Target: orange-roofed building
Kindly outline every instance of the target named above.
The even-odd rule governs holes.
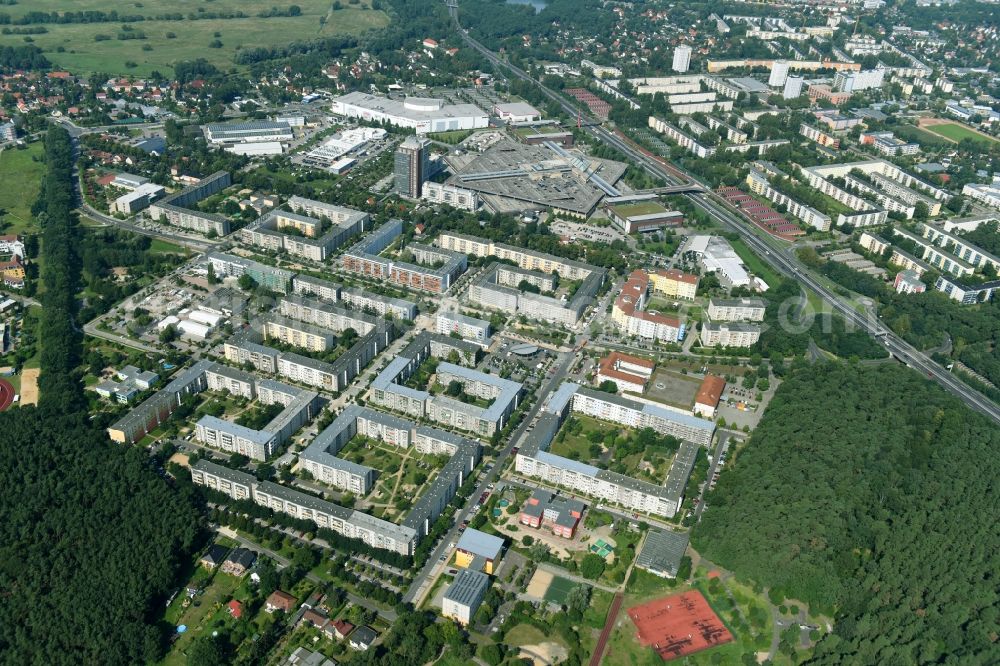
[[[656,364],[653,361],[617,352],[612,352],[601,361],[595,380],[597,384],[607,381],[614,382],[620,392],[629,391],[636,393],[642,393],[648,380],[651,376]]]
[[[726,387],[726,381],[721,377],[708,374],[704,379],[696,395],[695,402],[692,410],[694,414],[703,416],[712,419],[714,418],[723,393]]]
[[[625,334],[652,340],[658,340],[668,342],[676,342],[682,338],[682,324],[678,318],[644,311],[649,285],[649,279],[646,273],[640,270],[632,271],[621,293],[615,301],[612,312],[612,319]]]

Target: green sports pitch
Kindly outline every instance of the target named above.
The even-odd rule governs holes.
[[[982,144],[990,146],[1000,143],[998,140],[959,123],[950,122],[926,126],[921,129],[946,138],[956,142],[960,142],[966,139]]]
[[[569,593],[577,584],[572,581],[558,576],[554,576],[544,596],[544,600],[557,604],[562,605],[565,601]]]

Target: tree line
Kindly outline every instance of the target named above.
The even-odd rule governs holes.
[[[117,446],[88,419],[79,370],[82,342],[76,319],[81,268],[77,248],[78,231],[74,200],[72,143],[64,129],[51,129],[45,141],[47,170],[41,193],[46,208],[39,217],[43,230],[42,312],[39,322],[41,348],[41,399],[37,407],[20,407],[0,414],[0,482],[5,491],[0,503],[0,649],[6,664],[68,664],[93,663],[130,665],[158,659],[163,653],[166,635],[158,622],[164,600],[202,536],[191,496],[174,490],[154,472],[144,450]]]

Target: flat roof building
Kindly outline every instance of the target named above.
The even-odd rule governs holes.
[[[409,97],[402,101],[360,92],[351,92],[332,100],[331,110],[333,114],[378,123],[383,121],[396,126],[414,129],[418,134],[484,128],[488,127],[488,115],[477,106],[470,104],[446,104],[440,99]]]
[[[463,568],[469,568],[487,574],[494,574],[504,547],[504,539],[468,527],[459,539],[456,545],[456,566]]]
[[[676,577],[687,548],[689,538],[687,532],[677,532],[667,529],[650,529],[647,533],[645,541],[635,561],[636,566],[658,576],[671,579]]]
[[[467,625],[471,622],[490,586],[490,580],[488,576],[482,573],[468,569],[462,569],[458,573],[451,584],[445,591],[442,603],[442,615],[447,618],[452,619],[463,625]]]

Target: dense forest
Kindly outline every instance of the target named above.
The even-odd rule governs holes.
[[[155,623],[180,567],[197,543],[200,531],[192,499],[174,490],[154,472],[144,451],[114,445],[89,421],[78,371],[82,345],[76,321],[81,265],[77,251],[78,231],[74,213],[72,146],[66,131],[52,128],[46,138],[47,175],[43,184],[42,305],[39,336],[42,342],[41,369],[41,401],[37,407],[21,407],[0,414],[0,484],[4,489],[0,512],[0,664],[135,664],[149,661],[161,655],[164,632]]]
[[[812,664],[1000,664],[1000,643],[995,638],[1000,609],[996,552],[1000,545],[1000,505],[995,498],[1000,476],[991,462],[1000,443],[1000,429],[909,369],[894,365],[823,364],[792,373],[781,387],[749,443],[709,497],[711,508],[693,534],[693,545],[705,557],[770,589],[772,598],[787,597],[809,603],[812,610],[835,615],[834,631],[818,643]]]

